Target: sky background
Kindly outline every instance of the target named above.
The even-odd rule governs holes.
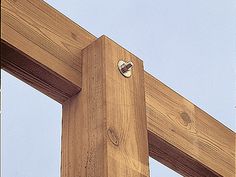
[[[231,129],[236,130],[236,39],[236,0],[200,0],[196,1],[182,0],[142,0],[121,0],[117,1],[109,0],[69,0],[65,1],[59,0],[47,0],[48,3],[93,34],[98,37],[104,34],[111,38],[143,60],[145,69],[154,76],[208,113]],[[60,167],[61,106],[61,105],[15,78],[2,71],[2,145],[3,177],[59,177]],[[150,158],[151,177],[175,177],[179,175]]]

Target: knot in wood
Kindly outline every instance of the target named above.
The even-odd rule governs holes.
[[[119,141],[117,136],[115,132],[114,133],[114,129],[113,131],[110,127],[107,131],[108,136],[110,140],[115,146],[119,146]]]
[[[186,112],[182,112],[180,115],[182,119],[185,126],[186,126],[192,122],[190,117]]]

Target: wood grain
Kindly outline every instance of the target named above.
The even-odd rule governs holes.
[[[93,177],[145,177],[149,176],[148,161],[147,125],[146,121],[144,87],[144,74],[142,61],[103,35],[102,37],[87,47],[82,51],[83,61],[83,88],[80,93],[67,101],[63,105],[62,164],[62,177],[86,176]],[[134,63],[133,75],[128,79],[122,76],[117,68],[117,64],[120,59],[126,59]]]
[[[38,63],[36,63],[29,59],[29,56],[25,56],[21,51],[18,51],[11,46],[10,47],[4,42],[6,41],[2,41],[1,44],[1,68],[5,70],[21,80],[25,82],[33,87],[38,90],[49,96],[53,99],[61,103],[77,93],[81,89],[67,80],[64,79],[58,75],[49,71],[49,70],[44,68]]]
[[[85,90],[93,87],[84,84],[88,81],[82,77],[82,62],[81,51],[97,39],[88,32],[64,16],[41,0],[3,0],[1,3],[1,67],[62,104],[66,100],[69,100],[64,105],[63,117],[69,117],[63,119],[63,148],[69,151],[63,151],[63,174],[68,176],[68,173],[77,175],[77,171],[73,171],[74,167],[79,165],[78,157],[82,154],[82,165],[86,156],[86,144],[84,149],[80,149],[78,145],[79,138],[85,139],[79,133],[91,130],[96,138],[97,131],[101,131],[101,127],[95,127],[89,124],[92,120],[100,122],[104,120],[103,118],[94,120],[91,117],[90,122],[80,118],[84,109],[93,112],[93,108],[88,108],[88,103],[83,103],[79,100],[85,99],[85,93],[77,95],[81,89]],[[147,73],[145,71],[145,90],[147,125],[149,141],[149,152],[151,156],[170,167],[176,171],[187,176],[223,176],[230,177],[235,175],[235,133],[224,126],[209,115]],[[96,88],[101,97],[90,97],[96,109],[96,103],[100,105],[103,97],[98,83],[95,83],[94,89]],[[94,163],[98,165],[98,161],[90,162],[97,156],[100,158],[98,151],[91,154],[90,159],[87,163]],[[97,72],[97,67],[104,68],[109,68],[105,65],[101,66],[98,62],[94,68]],[[104,131],[99,140],[105,142],[106,134]],[[89,148],[93,148],[98,143],[91,140]],[[84,124],[89,127],[80,130],[74,127],[79,127]],[[108,88],[108,83],[105,90],[114,89],[114,84]],[[135,160],[129,162],[135,166],[139,167]],[[112,131],[108,134],[111,138],[116,137]],[[126,84],[126,80],[120,83],[122,87]],[[103,100],[106,108],[108,108],[107,102]],[[75,147],[69,146],[69,143],[74,143]],[[86,166],[86,168],[96,168],[93,166]],[[124,51],[118,55],[126,55]],[[107,151],[104,145],[99,145]],[[95,77],[94,72],[90,77]],[[77,152],[77,147],[82,152]],[[105,110],[104,105],[100,109]],[[71,154],[75,151],[78,154]],[[104,53],[100,56],[104,58]],[[92,153],[94,149],[89,149]]]
[[[69,97],[79,92],[81,88],[81,50],[95,40],[96,38],[85,30],[64,16],[41,0],[3,0],[1,3],[1,47],[3,42],[8,48],[13,48],[8,50],[14,51],[18,58],[7,58],[12,57],[16,55],[8,55],[8,57],[4,57],[4,68],[10,72],[31,84],[44,93],[60,102],[62,102]],[[30,62],[32,66],[30,71],[25,71],[26,74],[22,74],[24,70],[29,69],[24,66],[25,62],[29,63]],[[48,75],[53,75],[54,79],[52,82],[51,77],[45,77],[40,73],[52,73]],[[29,80],[31,78],[26,76],[28,73],[36,79]],[[58,89],[53,84],[55,83],[62,85]],[[67,84],[61,84],[62,83],[69,83]],[[16,68],[21,68],[20,70]]]
[[[147,73],[145,73],[145,85],[146,109],[148,125],[149,143],[149,151],[151,156],[157,160],[165,164],[174,170],[186,176],[222,176],[231,177],[235,176],[235,133],[217,121],[209,115],[187,100]]]

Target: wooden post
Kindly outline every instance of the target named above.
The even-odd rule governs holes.
[[[63,105],[62,153],[61,177],[73,177],[77,176],[82,177],[149,177],[147,129],[145,106],[144,83],[144,73],[142,61],[106,37],[102,36],[82,51],[82,91],[78,94],[66,101]],[[134,62],[132,77],[128,78],[122,76],[117,67],[117,62],[121,59]]]

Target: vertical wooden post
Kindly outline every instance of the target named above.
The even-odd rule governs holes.
[[[61,176],[64,177],[149,177],[148,155],[147,126],[145,108],[144,81],[144,73],[142,61],[106,37],[102,36],[82,51],[83,64],[82,75],[82,91],[77,95],[71,98],[63,104],[62,152],[62,157]],[[117,62],[122,59],[134,62],[131,78],[126,78],[121,75],[117,67]]]

